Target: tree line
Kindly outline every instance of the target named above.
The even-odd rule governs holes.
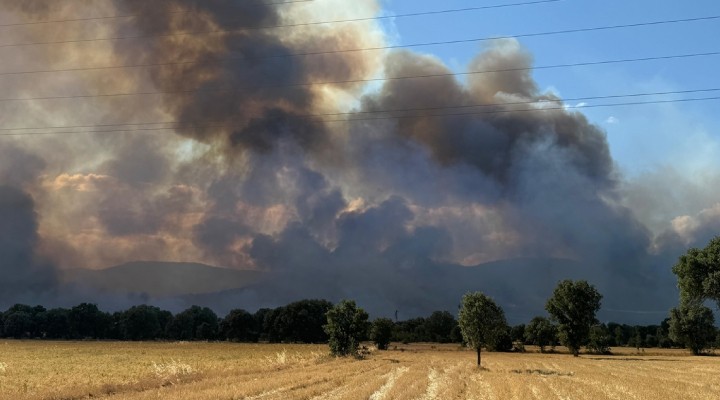
[[[143,305],[133,306],[127,310],[110,313],[101,311],[95,304],[84,303],[71,308],[52,308],[16,304],[0,314],[0,337],[22,339],[76,340],[86,339],[140,341],[144,340],[221,341],[288,343],[328,343],[329,337],[324,327],[327,323],[327,312],[335,305],[325,300],[303,300],[273,309],[263,308],[253,313],[240,309],[233,310],[221,319],[207,307],[193,306],[177,314],[153,306]],[[463,344],[464,340],[458,321],[449,311],[436,311],[427,316],[398,321],[381,317],[369,323],[359,340],[381,339],[381,344],[385,342],[409,343],[426,342]],[[670,338],[670,318],[666,318],[659,325],[595,324],[591,328],[587,343],[596,351],[607,347],[625,346],[638,348],[659,347],[682,347],[682,343],[677,343]],[[500,326],[498,335],[486,344],[490,350],[505,351],[521,351],[525,345],[537,345],[544,351],[551,351],[561,343],[557,326],[549,317],[537,316],[527,323],[513,326],[505,324]],[[720,346],[719,338],[713,346]]]

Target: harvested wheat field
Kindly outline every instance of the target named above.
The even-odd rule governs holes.
[[[144,343],[4,341],[0,344],[0,399],[179,399],[467,399],[720,399],[720,359],[713,357],[693,357],[681,350],[649,350],[640,354],[624,349],[614,356],[582,356],[576,359],[566,354],[514,353],[483,353],[483,370],[474,366],[475,354],[453,345],[399,345],[390,351],[374,351],[364,360],[330,358],[324,345],[289,345],[206,343]]]

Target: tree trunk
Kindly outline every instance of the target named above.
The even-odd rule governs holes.
[[[481,349],[479,346],[477,349],[477,364],[479,368],[481,365]]]

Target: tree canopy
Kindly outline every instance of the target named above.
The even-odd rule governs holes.
[[[702,249],[692,248],[679,258],[677,263],[673,268],[673,272],[678,276],[678,285],[680,289],[681,301],[684,303],[691,303],[700,304],[706,300],[710,300],[715,301],[719,309],[720,307],[720,235],[710,241],[706,247]]]
[[[699,355],[715,341],[716,337],[716,330],[714,326],[714,317],[712,311],[707,307],[695,304],[685,304],[677,308],[673,308],[670,313],[670,338],[676,342],[683,344],[685,347],[690,348],[695,355]]]
[[[329,344],[332,355],[340,356],[357,355],[361,339],[366,335],[368,328],[368,314],[362,309],[356,306],[355,302],[350,300],[343,300],[335,306],[328,310],[326,315],[327,323],[324,328],[329,337]]]
[[[380,350],[386,350],[391,339],[393,331],[394,325],[393,321],[387,318],[379,318],[374,321],[372,325],[370,334],[370,338]]]
[[[477,365],[481,366],[481,348],[490,344],[496,343],[498,338],[503,334],[507,332],[507,323],[502,309],[489,297],[479,292],[465,294],[462,299],[462,305],[459,314],[458,322],[464,339],[468,346],[477,351]]]
[[[538,316],[533,318],[525,328],[524,332],[526,343],[536,345],[540,348],[540,352],[545,352],[545,346],[554,346],[557,334],[557,327],[554,325],[546,318]]]
[[[558,284],[546,305],[546,309],[558,324],[558,329],[560,342],[570,350],[574,356],[578,356],[580,347],[588,343],[591,326],[597,323],[596,313],[600,308],[602,296],[595,288],[586,281],[578,281],[564,280]]]

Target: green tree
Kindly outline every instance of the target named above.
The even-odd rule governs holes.
[[[451,342],[451,335],[452,331],[457,324],[457,322],[452,314],[446,311],[434,311],[425,321],[425,331],[427,341],[442,343],[447,343]]]
[[[704,350],[712,346],[716,336],[716,331],[714,325],[714,317],[712,311],[707,307],[695,304],[685,304],[677,308],[673,308],[670,313],[670,322],[669,335],[672,340],[692,350],[693,354],[697,355],[701,354]]]
[[[541,353],[545,353],[545,346],[551,346],[555,343],[555,339],[557,335],[557,328],[551,321],[546,318],[538,316],[533,318],[529,324],[525,328],[525,339],[527,343],[537,345],[540,349]]]
[[[670,339],[669,332],[670,326],[669,321],[670,323],[670,318],[665,318],[661,323],[661,324],[657,329],[656,333],[658,340],[658,346],[662,348],[671,348],[676,344]]]
[[[4,312],[4,318],[10,326],[11,334],[6,332],[7,336],[17,337],[38,338],[43,336],[43,329],[46,310],[43,306],[38,305],[34,307],[23,304],[15,304]],[[21,336],[18,336],[18,328],[23,330]]]
[[[599,324],[591,327],[589,335],[589,340],[587,346],[588,350],[593,353],[598,354],[610,354],[610,343],[613,339],[608,328],[603,324]]]
[[[106,331],[110,329],[111,316],[99,310],[96,304],[83,303],[71,308],[69,314],[69,319],[72,337],[80,339],[89,338],[96,338],[94,339],[104,338]]]
[[[715,301],[719,309],[720,307],[720,235],[711,240],[704,249],[690,248],[685,255],[680,257],[677,263],[673,268],[673,272],[677,275],[681,298],[682,302],[686,304],[691,303],[700,304],[707,299]]]
[[[252,314],[242,309],[234,309],[223,319],[221,326],[222,336],[227,340],[239,342],[257,342],[259,335],[255,319]]]
[[[578,281],[564,280],[558,284],[546,305],[546,309],[550,314],[553,320],[557,322],[560,342],[570,350],[574,356],[578,356],[580,347],[587,343],[591,326],[597,322],[595,316],[600,307],[602,296],[592,285],[585,281]]]
[[[499,328],[497,334],[492,337],[487,343],[485,347],[488,351],[497,352],[509,352],[513,350],[513,343],[511,335],[511,330],[510,326],[506,324],[503,328]]]
[[[627,344],[627,340],[625,336],[625,332],[622,326],[617,325],[613,330],[614,340],[616,346],[624,346]]]
[[[4,319],[4,329],[6,337],[12,337],[18,339],[30,337],[34,327],[32,315],[30,313],[23,311],[13,311],[6,315]]]
[[[632,337],[631,335],[627,342],[629,347],[635,347],[639,352],[640,348],[645,348],[645,342],[643,338],[641,330],[636,326],[633,330]]]
[[[329,346],[332,355],[340,356],[357,355],[361,338],[365,335],[368,329],[368,314],[362,309],[356,306],[355,302],[350,300],[344,300],[328,310],[326,316],[327,323],[324,328],[329,337]]]
[[[157,307],[145,305],[140,305],[132,307],[124,312],[121,318],[123,335],[125,339],[135,341],[158,339],[165,328],[161,325],[160,316],[161,310]]]
[[[525,334],[526,326],[525,324],[521,324],[512,327],[510,332],[511,338],[514,342],[525,342]]]
[[[477,354],[477,365],[481,366],[481,348],[496,342],[498,337],[507,331],[507,323],[502,309],[489,297],[479,292],[465,294],[462,299],[462,305],[459,314],[458,322],[465,342],[468,346],[476,350]]]
[[[62,308],[55,308],[47,311],[44,318],[45,322],[44,327],[45,337],[49,339],[67,339],[70,335],[70,331],[69,310]]]
[[[189,308],[176,315],[168,324],[168,336],[173,339],[178,340],[213,340],[217,338],[219,324],[217,316],[212,310],[206,307],[201,307],[194,305]]]
[[[370,333],[370,338],[380,350],[385,350],[387,349],[392,337],[394,325],[393,321],[388,318],[378,318],[373,322]]]

